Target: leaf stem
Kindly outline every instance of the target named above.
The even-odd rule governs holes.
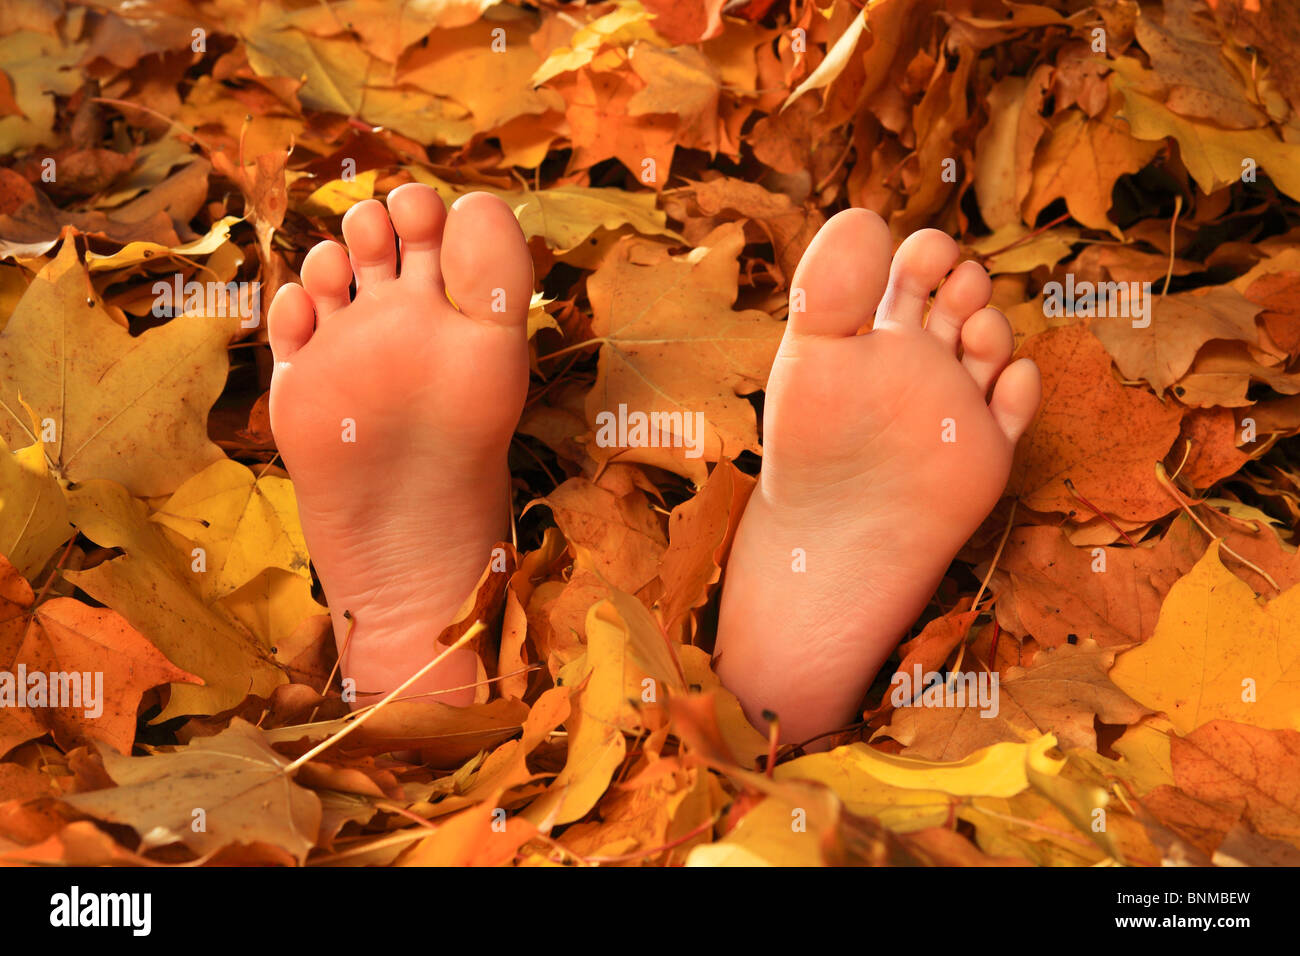
[[[466,644],[486,629],[482,621],[476,621],[463,635],[386,696],[374,705],[373,708],[284,767],[282,773],[290,774],[322,752],[330,747],[362,725],[387,704],[440,663],[453,651]]]

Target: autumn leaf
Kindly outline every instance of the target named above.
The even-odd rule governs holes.
[[[5,554],[21,574],[29,576],[37,573],[56,549],[67,540],[71,532],[66,505],[57,482],[50,472],[43,444],[38,443],[10,452],[0,439],[0,530],[0,554]]]
[[[1018,355],[1033,358],[1043,373],[1043,397],[1037,416],[1017,448],[1010,486],[1031,509],[1086,515],[1086,506],[1064,485],[1066,480],[1095,507],[1113,517],[1148,520],[1167,513],[1176,505],[1154,477],[1153,463],[1162,459],[1177,435],[1181,412],[1176,406],[1164,405],[1148,392],[1120,385],[1111,371],[1109,358],[1095,337],[1076,325],[1042,332],[1022,345]]]
[[[204,550],[206,568],[202,577],[205,598],[210,601],[233,592],[267,568],[276,567],[308,578],[306,545],[298,518],[297,503],[289,480],[273,476],[257,477],[247,468],[227,459],[209,465],[180,486],[151,519],[174,531]]]
[[[90,607],[71,598],[54,598],[31,608],[34,597],[28,588],[25,594],[12,566],[0,558],[0,573],[8,577],[5,594],[21,594],[4,613],[4,660],[11,685],[7,692],[0,681],[0,701],[8,700],[0,711],[0,751],[9,752],[15,745],[48,732],[63,747],[90,740],[101,741],[120,753],[129,754],[135,737],[137,712],[142,695],[150,688],[170,682],[196,684],[201,680],[170,663],[150,642],[113,611]],[[28,674],[27,682],[22,684],[16,674]],[[39,687],[39,702],[33,699]]]
[[[1259,308],[1235,290],[1211,288],[1151,299],[1151,313],[1144,328],[1129,318],[1109,317],[1092,320],[1090,329],[1111,354],[1124,377],[1130,379],[1146,378],[1160,394],[1188,371],[1198,349],[1210,339],[1239,340],[1254,344],[1259,337],[1254,320]]]
[[[991,686],[983,696],[969,692],[959,706],[934,707],[912,706],[895,709],[887,726],[880,731],[904,745],[907,756],[936,760],[961,760],[982,747],[1022,740],[1026,734],[1051,734],[1066,748],[1096,749],[1095,720],[1125,724],[1136,721],[1148,711],[1113,683],[1108,673],[1116,654],[1089,640],[1040,652],[1029,665],[1008,667],[1000,674],[996,689]],[[957,675],[957,679],[977,688],[981,677],[968,671]]]
[[[95,818],[134,827],[144,848],[180,843],[199,854],[212,853],[230,844],[263,842],[285,850],[301,863],[314,845],[322,814],[318,796],[294,783],[285,770],[289,762],[274,752],[256,728],[235,717],[225,731],[213,737],[197,738],[174,752],[142,757],[120,756],[108,750],[103,753],[105,768],[117,787],[64,797],[69,805]]]
[[[1211,804],[1231,806],[1245,817],[1259,833],[1280,838],[1300,848],[1300,734],[1291,729],[1264,730],[1258,727],[1226,720],[1211,720],[1185,736],[1172,738],[1171,757],[1175,782],[1189,796]]]
[[[742,396],[762,387],[784,328],[759,310],[733,311],[737,277],[736,258],[743,244],[743,235],[737,227],[721,227],[703,241],[700,252],[684,257],[671,256],[665,247],[642,239],[623,240],[589,282],[593,308],[592,330],[602,344],[597,380],[587,399],[588,421],[595,432],[601,412],[616,416],[620,407],[671,416],[664,440],[674,447],[605,448],[603,455],[619,452],[619,460],[647,462],[687,475],[702,474],[703,462],[758,449],[753,410]],[[688,438],[695,443],[695,449],[685,447]],[[694,419],[703,415],[702,430]]]
[[[6,409],[0,434],[11,447],[21,447],[49,436],[45,452],[54,476],[69,480],[107,479],[120,483],[136,494],[155,495],[170,492],[192,473],[220,458],[220,450],[208,440],[203,417],[220,392],[226,373],[224,348],[238,320],[189,313],[133,338],[88,295],[88,279],[71,242],[65,241],[57,258],[38,274],[0,336],[0,400]],[[31,407],[38,434],[22,410]]]
[[[1110,674],[1112,682],[1147,707],[1164,712],[1182,735],[1217,719],[1233,720],[1267,729],[1293,728],[1300,719],[1300,697],[1295,688],[1300,679],[1300,588],[1292,587],[1261,608],[1249,586],[1229,573],[1220,559],[1220,544],[1214,541],[1194,568],[1173,586],[1162,605],[1155,632],[1145,645],[1121,654]]]
[[[1251,159],[1274,180],[1278,188],[1293,198],[1300,197],[1299,146],[1281,140],[1269,129],[1229,130],[1180,116],[1155,99],[1141,91],[1130,78],[1137,73],[1131,69],[1120,69],[1115,84],[1124,102],[1123,114],[1134,137],[1140,140],[1159,141],[1168,137],[1176,140],[1189,172],[1203,192],[1207,194],[1239,179],[1242,175],[1246,159]]]
[[[1133,137],[1126,124],[1107,114],[1095,119],[1078,109],[1057,114],[1039,145],[1034,161],[1034,174],[1025,200],[1024,217],[1026,222],[1034,222],[1045,207],[1057,198],[1063,198],[1072,216],[1081,223],[1092,228],[1108,230],[1118,237],[1121,231],[1111,221],[1109,215],[1113,187],[1121,176],[1135,172],[1146,166],[1158,148]]]
[[[269,648],[260,644],[219,607],[204,602],[191,555],[179,553],[166,542],[159,527],[148,521],[144,507],[131,498],[121,486],[108,481],[89,481],[68,494],[72,522],[87,537],[105,547],[121,548],[125,554],[87,570],[65,573],[77,586],[117,611],[180,668],[202,679],[203,686],[175,685],[161,719],[181,714],[216,713],[234,706],[249,692],[266,695],[285,679],[270,657]]]

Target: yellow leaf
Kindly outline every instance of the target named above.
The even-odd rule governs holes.
[[[372,169],[357,173],[354,179],[350,180],[339,179],[331,181],[319,187],[306,198],[302,208],[306,213],[319,215],[323,214],[342,215],[356,203],[366,199],[373,198],[375,182],[378,176],[378,170]]]
[[[122,486],[100,479],[80,484],[66,492],[72,521],[88,537],[102,547],[122,548],[126,553],[83,572],[65,572],[66,577],[97,600],[114,609],[147,638],[175,665],[205,680],[204,686],[173,683],[167,706],[156,719],[160,722],[182,714],[214,714],[234,707],[250,694],[265,697],[286,679],[266,649],[222,611],[203,602],[189,556],[180,554],[168,544],[159,528],[148,521],[144,505],[131,499]]]
[[[849,62],[862,35],[868,29],[868,15],[870,10],[881,2],[881,0],[869,0],[828,51],[826,56],[814,71],[786,98],[781,108],[783,110],[806,92],[827,86],[843,71]]]
[[[565,185],[541,190],[503,190],[480,187],[469,188],[450,184],[419,167],[406,167],[416,180],[434,188],[448,206],[461,196],[471,192],[488,192],[499,197],[513,209],[526,239],[541,237],[558,256],[573,251],[599,229],[612,231],[628,225],[643,235],[663,235],[679,241],[685,241],[666,226],[667,216],[656,208],[656,196],[650,192]]]
[[[1144,140],[1159,140],[1171,136],[1179,143],[1182,162],[1206,195],[1240,180],[1245,169],[1244,160],[1251,159],[1268,175],[1279,189],[1294,199],[1300,199],[1300,145],[1284,142],[1269,128],[1246,130],[1229,130],[1187,119],[1172,112],[1156,100],[1142,93],[1122,75],[1131,71],[1121,68],[1115,73],[1113,83],[1124,98],[1123,116],[1128,121],[1133,137]]]
[[[129,242],[112,254],[103,254],[88,250],[86,254],[87,269],[92,273],[127,268],[164,256],[173,255],[180,257],[207,256],[213,254],[228,241],[231,228],[242,221],[238,216],[226,216],[213,223],[206,234],[190,242],[173,247],[168,247],[155,242],[145,241]]]
[[[81,73],[73,69],[81,57],[86,45],[65,46],[58,38],[29,30],[18,30],[0,39],[0,63],[4,63],[4,72],[13,84],[13,97],[22,114],[0,117],[0,154],[12,155],[29,147],[55,142],[51,131],[55,115],[55,96],[70,96],[82,83]]]
[[[121,756],[109,749],[101,749],[105,769],[118,787],[72,795],[64,800],[84,813],[106,821],[132,826],[141,836],[143,849],[181,842],[197,853],[213,852],[233,842],[265,842],[283,849],[302,862],[316,843],[321,819],[321,804],[315,793],[294,783],[282,770],[288,762],[268,745],[259,729],[236,717],[227,729],[214,737],[197,737],[188,745],[172,752],[142,757]],[[202,811],[203,827],[196,826],[198,811]]]
[[[270,648],[280,648],[283,661],[283,647],[306,618],[327,613],[327,609],[316,602],[311,596],[311,583],[308,577],[283,571],[277,568],[268,568],[235,591],[220,598],[220,603],[263,644]]]
[[[1121,755],[1120,767],[1130,774],[1139,796],[1143,795],[1161,785],[1170,785],[1174,783],[1171,755],[1170,733],[1173,728],[1165,718],[1152,716],[1130,726],[1119,739],[1112,744],[1112,749]]]
[[[862,774],[884,784],[906,790],[928,790],[959,797],[978,796],[1012,797],[1029,786],[1029,768],[1051,774],[1060,764],[1044,754],[1057,743],[1053,735],[1045,735],[1027,743],[999,743],[982,749],[959,761],[942,762],[885,754],[864,743],[849,744],[824,754],[810,755],[782,765],[777,772],[800,777],[799,768],[808,767],[822,775],[834,773],[847,780],[860,779]],[[840,793],[841,799],[850,800],[851,792]]]
[[[0,436],[12,446],[28,444],[36,437],[15,410],[25,401],[40,421],[51,419],[56,439],[44,447],[56,477],[78,481],[104,477],[120,483],[136,495],[151,496],[172,492],[183,480],[224,455],[207,437],[207,413],[225,385],[228,365],[225,349],[239,318],[186,314],[134,337],[89,296],[91,287],[71,241],[64,241],[57,257],[36,276],[0,337]]]
[[[628,699],[641,700],[643,672],[634,663],[635,657],[655,655],[651,648],[636,645],[631,638],[632,629],[610,601],[603,601],[590,608],[585,625],[587,640],[585,653],[562,671],[563,684],[580,686],[573,696],[573,715],[565,726],[570,738],[566,764],[547,792],[527,807],[526,818],[543,829],[577,820],[586,814],[600,799],[627,752],[623,728],[631,730],[639,726],[639,718]]]
[[[1146,643],[1121,655],[1110,673],[1112,682],[1145,706],[1166,713],[1177,732],[1184,735],[1214,719],[1226,719],[1267,729],[1294,729],[1300,726],[1300,585],[1294,586],[1261,608],[1251,588],[1222,566],[1217,538],[1190,572],[1173,585],[1163,603],[1155,632]]]
[[[529,81],[532,86],[539,86],[562,73],[578,70],[590,63],[598,50],[605,44],[628,45],[640,41],[662,45],[663,41],[650,25],[651,16],[637,0],[620,0],[614,10],[582,26],[574,33],[567,46],[555,49],[537,69]]]
[[[775,790],[745,814],[733,830],[717,842],[695,847],[687,857],[686,866],[820,866],[824,864],[822,848],[823,837],[834,827],[840,812],[839,802],[830,791],[811,785],[798,785],[793,781],[787,781],[780,791]]]
[[[30,578],[38,572],[59,546],[66,542],[72,530],[68,522],[67,507],[57,481],[48,472],[44,444],[36,443],[11,453],[0,439],[0,553],[5,554],[23,576]]]
[[[198,576],[206,600],[211,601],[232,593],[268,568],[279,568],[310,580],[307,548],[299,520],[297,503],[290,480],[274,476],[256,478],[250,468],[225,458],[212,464],[182,484],[151,518],[204,550],[205,571]]]

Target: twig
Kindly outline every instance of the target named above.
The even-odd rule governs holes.
[[[1136,543],[1132,540],[1126,532],[1122,529],[1108,516],[1077,491],[1071,479],[1067,478],[1063,482],[1070,494],[1101,518],[1109,525],[1132,547],[1137,547]]]
[[[1223,538],[1214,534],[1209,528],[1194,512],[1169,479],[1162,463],[1157,461],[1156,466],[1157,478],[1165,489],[1196,524],[1213,540],[1219,541],[1221,549],[1231,555],[1244,565],[1254,571],[1269,583],[1275,590],[1280,592],[1281,588],[1273,578],[1263,569],[1248,560],[1231,548]]]
[[[376,714],[388,703],[443,661],[452,652],[463,646],[486,629],[481,621],[476,621],[463,635],[386,696],[369,710],[343,728],[284,767],[282,773],[290,774],[322,752],[330,747],[359,727]]]
[[[73,534],[64,549],[58,561],[48,576],[41,589],[32,602],[32,608],[35,609],[46,595],[61,570],[64,563],[67,559],[79,535]]]

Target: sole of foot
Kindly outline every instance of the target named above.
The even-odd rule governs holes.
[[[875,674],[929,600],[953,557],[998,502],[1007,481],[1015,444],[1032,419],[1040,397],[1039,372],[1028,358],[1009,364],[1014,342],[1007,318],[988,305],[993,286],[983,267],[969,261],[956,266],[958,245],[942,231],[922,230],[906,239],[891,258],[892,239],[884,221],[869,211],[854,208],[833,216],[809,245],[792,282],[790,318],[767,387],[764,408],[764,453],[759,482],[742,518],[726,571],[715,657],[716,671],[760,727],[765,710],[778,715],[781,740],[796,743],[850,723]]]
[[[345,676],[356,690],[356,705],[370,703],[405,681],[441,651],[436,642],[487,566],[492,546],[507,533],[509,516],[508,446],[522,409],[528,382],[526,317],[533,286],[532,262],[515,216],[502,201],[485,193],[466,194],[447,211],[432,188],[411,183],[391,191],[386,206],[372,199],[355,205],[342,220],[343,243],[324,241],[309,251],[302,266],[302,284],[281,287],[267,317],[274,368],[270,391],[271,428],[295,489],[308,549],[330,606]],[[477,668],[473,653],[461,647],[402,695],[431,694],[447,704],[472,702]]]

